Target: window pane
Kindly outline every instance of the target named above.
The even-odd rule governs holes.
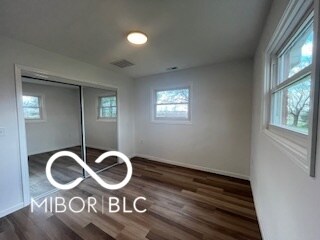
[[[104,118],[108,118],[112,116],[112,110],[111,109],[113,108],[108,107],[106,108],[101,108],[101,113],[100,117]]]
[[[297,38],[289,49],[281,56],[282,68],[282,77],[280,81],[281,82],[292,76],[311,64],[312,62],[313,35],[313,23],[303,31],[301,35]]]
[[[23,108],[24,114],[24,118],[27,119],[41,119],[40,110],[40,108]]]
[[[39,101],[39,97],[33,96],[23,96],[23,107],[41,107],[38,105],[40,105]]]
[[[101,107],[106,107],[111,106],[111,103],[110,98],[106,97],[101,97],[103,98],[100,98],[101,103]]]
[[[188,103],[189,101],[189,89],[187,88],[183,89],[170,90],[162,91],[157,91],[156,94],[156,103],[158,104],[177,103]]]
[[[111,109],[111,113],[113,118],[117,117],[117,108],[116,107],[112,107]]]
[[[106,97],[101,97],[100,100],[100,105],[101,107],[105,107],[116,106],[116,98],[117,97],[113,96],[108,97],[110,96]]]
[[[111,102],[111,106],[116,106],[116,97],[112,97]]]
[[[301,80],[273,94],[272,99],[272,123],[279,126],[285,126],[294,130],[306,133],[308,133],[309,119],[310,98],[311,76],[309,75]]]
[[[188,119],[188,104],[171,104],[169,105],[157,105],[156,108],[156,118],[173,118]]]
[[[106,107],[104,108],[100,108],[100,113],[99,117],[102,118],[116,118],[117,116],[117,108],[115,107]]]

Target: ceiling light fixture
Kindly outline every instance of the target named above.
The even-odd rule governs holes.
[[[134,31],[136,32],[130,32],[127,37],[127,40],[131,43],[137,45],[141,45],[146,43],[148,39],[146,35],[147,34],[143,34],[145,33]]]

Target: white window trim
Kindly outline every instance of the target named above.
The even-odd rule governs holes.
[[[316,73],[320,74],[319,57],[315,50],[320,44],[314,41],[313,61],[311,74],[312,78],[311,88],[310,111],[310,118],[309,135],[293,131],[280,127],[275,126],[270,124],[271,96],[271,63],[274,52],[279,49],[284,42],[283,40],[288,38],[296,28],[313,4],[313,0],[291,0],[265,51],[265,74],[263,90],[261,127],[262,132],[270,139],[272,140],[279,149],[286,153],[293,162],[311,176],[315,177],[315,164],[316,142],[316,135],[318,124],[318,103],[319,91],[315,90],[315,86],[319,86],[319,78]],[[317,30],[319,18],[319,15],[317,9],[315,9],[314,18],[314,35],[317,40],[319,34]]]
[[[165,87],[155,87],[151,88],[151,122],[157,124],[175,124],[184,125],[184,124],[188,125],[192,124],[192,115],[193,111],[192,110],[193,106],[192,101],[193,103],[193,97],[192,88],[193,90],[192,84],[183,84],[181,85],[177,85]],[[180,89],[184,89],[186,88],[190,89],[189,90],[189,94],[188,111],[188,119],[167,118],[163,118],[163,119],[156,118],[156,112],[155,108],[156,104],[156,92],[159,91],[173,90]]]
[[[96,107],[97,115],[96,113],[97,119],[95,119],[99,122],[117,122],[118,112],[118,101],[117,94],[113,94],[111,95],[101,95],[97,96]],[[116,98],[116,102],[117,116],[115,117],[100,117],[100,99],[103,97],[113,97],[115,96]]]
[[[23,92],[23,96],[30,96],[39,97],[40,99],[40,119],[28,119],[24,118],[26,124],[27,123],[40,123],[47,122],[47,117],[45,103],[45,95],[43,94],[33,93],[27,92]],[[23,106],[22,107],[23,109]]]

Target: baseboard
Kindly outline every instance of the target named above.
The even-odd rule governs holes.
[[[1,211],[0,214],[0,218],[5,217],[5,216],[10,214],[14,212],[23,208],[24,207],[24,203],[22,202],[20,203],[15,205],[7,209]]]
[[[135,157],[139,157],[147,159],[153,161],[162,162],[160,163],[165,163],[173,165],[202,171],[212,173],[236,178],[250,181],[250,177],[248,176],[237,173],[221,170],[209,168],[207,167],[199,166],[191,164],[174,161],[161,158],[143,154],[135,154]]]
[[[36,152],[28,153],[28,157],[29,156],[45,153],[55,151],[63,150],[68,148],[79,147],[82,145],[71,145],[73,146],[68,146],[61,148],[56,149],[52,149],[44,150],[40,152]],[[113,151],[115,150],[116,152],[116,149],[110,148],[99,147],[91,145],[86,145],[86,147],[92,148],[104,151]]]
[[[272,239],[270,238],[269,238],[269,234],[265,229],[264,225],[261,223],[263,222],[262,219],[263,215],[261,214],[260,207],[260,203],[257,199],[255,192],[256,192],[255,189],[256,188],[254,182],[251,182],[251,188],[253,199],[254,204],[257,217],[260,230],[263,239]]]
[[[127,156],[130,160],[135,157],[139,157],[135,154],[130,154],[132,155],[127,155]]]
[[[61,151],[65,149],[70,148],[78,147],[80,146],[79,144],[77,145],[66,146],[62,147],[53,149],[44,150],[40,152],[36,151],[37,152],[28,153],[28,157],[29,156],[45,153],[55,151]]]
[[[88,148],[91,148],[99,150],[106,151],[106,152],[109,151],[119,151],[116,149],[110,148],[106,148],[98,147],[91,145],[87,145]],[[129,158],[130,159],[136,156],[135,154],[131,154],[126,156]],[[120,163],[124,163],[123,162],[120,158],[118,162]]]
[[[105,151],[116,151],[116,149],[110,148],[99,147],[91,145],[86,145],[86,147],[95,149]]]

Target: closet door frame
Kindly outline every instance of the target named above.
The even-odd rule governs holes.
[[[26,134],[25,121],[23,113],[22,100],[23,93],[22,88],[22,76],[31,74],[32,75],[46,76],[50,76],[50,80],[48,79],[44,79],[38,78],[41,80],[78,86],[80,90],[80,106],[81,130],[82,156],[85,163],[86,161],[86,148],[85,135],[84,112],[84,108],[83,87],[90,87],[115,91],[117,95],[117,150],[119,150],[119,131],[120,107],[118,97],[119,92],[118,87],[106,84],[102,84],[92,83],[81,80],[75,79],[71,79],[65,76],[52,72],[31,67],[15,64],[14,70],[15,76],[16,98],[16,105],[18,125],[19,147],[19,154],[21,166],[22,191],[23,199],[23,204],[15,209],[16,210],[20,209],[31,204],[31,198],[29,186],[29,169],[28,162],[27,143]],[[85,178],[89,177],[83,169],[83,177]],[[108,167],[98,171],[98,172],[106,170]],[[48,194],[52,194],[51,190]],[[56,191],[60,191],[57,188]],[[116,165],[120,163],[114,164]]]

